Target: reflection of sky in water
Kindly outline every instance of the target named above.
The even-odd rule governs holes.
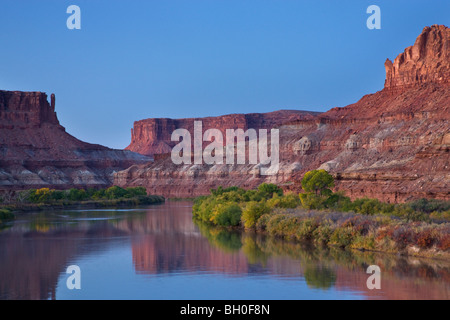
[[[303,277],[280,277],[272,274],[260,275],[231,275],[206,272],[199,273],[183,272],[152,275],[141,275],[135,273],[129,243],[123,243],[118,246],[109,249],[105,252],[88,256],[72,261],[71,264],[79,265],[82,271],[82,290],[68,290],[66,286],[66,280],[68,276],[64,273],[60,275],[56,292],[57,299],[117,299],[215,299],[236,300],[253,299],[363,299],[357,292],[345,291],[339,291],[333,288],[325,290],[309,288]]]

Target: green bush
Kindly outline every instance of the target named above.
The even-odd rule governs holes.
[[[114,186],[107,189],[106,188],[105,195],[107,199],[118,199],[124,197],[127,193],[127,191],[126,190],[122,188],[117,186]]]
[[[281,196],[275,195],[272,199],[267,200],[267,205],[271,208],[295,208],[299,206],[300,204],[300,200],[298,196],[293,193],[291,193]]]
[[[215,209],[212,214],[211,221],[215,224],[219,226],[235,226],[239,225],[241,219],[242,211],[241,207],[236,203],[225,203],[223,204],[219,204]]]
[[[262,215],[270,212],[270,207],[264,202],[259,202],[251,201],[246,204],[245,208],[242,213],[242,221],[245,228],[253,228],[258,220]]]
[[[75,189],[73,188],[68,191],[67,199],[71,201],[82,201],[88,199],[88,196],[85,190],[81,189]]]
[[[439,212],[445,212],[445,211],[449,212],[450,210],[450,201],[439,200],[435,199],[420,199],[412,202],[408,204],[414,211],[418,211],[426,213]]]
[[[273,197],[275,195],[281,196],[283,195],[283,191],[281,188],[274,184],[262,183],[258,188],[258,190],[264,198],[268,199]]]
[[[299,196],[302,206],[307,209],[311,210],[315,209],[317,210],[324,209],[327,198],[321,195],[313,193],[300,193]]]
[[[125,197],[127,198],[131,198],[141,196],[147,196],[147,193],[145,188],[143,187],[128,187],[124,190],[126,191]]]

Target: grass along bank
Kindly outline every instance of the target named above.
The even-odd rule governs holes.
[[[272,184],[262,184],[255,190],[247,190],[235,187],[210,190],[212,195],[196,198],[193,208],[193,219],[212,225],[226,227],[238,227],[265,233],[292,240],[312,242],[316,244],[363,250],[368,250],[438,258],[450,259],[450,202],[421,199],[407,204],[387,204],[374,199],[363,198],[352,201],[340,193],[332,193],[333,179],[325,170],[315,170],[306,174],[302,181],[302,186],[306,193],[298,194],[283,194],[282,189]]]

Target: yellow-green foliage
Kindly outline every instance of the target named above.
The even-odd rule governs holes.
[[[210,221],[219,226],[237,226],[241,220],[242,210],[237,203],[232,202],[230,203],[220,203],[213,208],[212,214],[210,218]]]
[[[316,194],[327,194],[332,193],[330,189],[334,187],[334,178],[325,170],[322,169],[318,170],[313,170],[306,173],[301,181],[302,187],[306,192],[312,192]]]
[[[242,213],[242,221],[245,228],[253,228],[260,217],[264,214],[269,213],[271,209],[270,209],[269,205],[262,201],[261,202],[251,201],[247,203],[246,203],[245,207]]]
[[[267,206],[271,208],[295,208],[299,206],[300,204],[299,198],[296,194],[292,193],[288,193],[288,194],[280,196],[276,193],[272,198],[267,200]]]
[[[194,218],[211,224],[222,226],[235,226],[240,224],[247,229],[263,230],[275,236],[302,241],[310,241],[319,244],[326,244],[338,247],[396,252],[403,250],[409,246],[416,246],[422,249],[436,248],[444,251],[450,249],[449,224],[444,222],[450,219],[449,202],[422,199],[409,204],[388,204],[375,199],[363,198],[352,201],[342,193],[333,193],[329,188],[333,186],[332,176],[322,170],[305,174],[302,185],[306,192],[299,195],[289,193],[284,195],[276,185],[263,184],[256,190],[246,190],[235,187],[225,189],[220,187],[212,192],[211,196],[201,197],[196,200],[193,209]],[[435,225],[430,224],[433,220],[441,224]]]

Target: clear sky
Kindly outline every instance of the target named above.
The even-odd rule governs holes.
[[[435,24],[450,25],[450,0],[444,0],[327,0],[302,1],[297,0],[84,0],[0,0],[0,90],[41,91],[56,94],[56,109],[61,124],[73,135],[82,140],[115,148],[124,148],[130,143],[130,129],[136,120],[157,117],[181,118],[219,115],[233,113],[268,112],[280,109],[299,109],[321,111],[355,102],[364,95],[382,89],[385,75],[384,62],[386,58],[393,59],[408,46],[412,45],[424,26]],[[81,30],[70,30],[66,27],[67,7],[73,4],[81,7]],[[373,3],[381,8],[381,30],[368,30],[366,8]]]

